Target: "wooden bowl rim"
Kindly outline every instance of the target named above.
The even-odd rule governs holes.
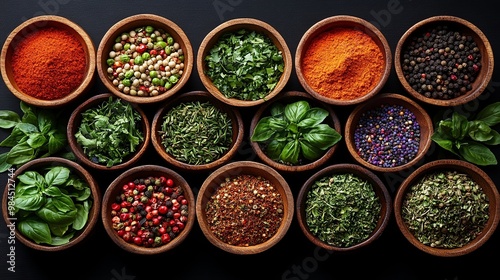
[[[211,170],[219,167],[233,158],[237,152],[243,140],[244,132],[244,123],[240,112],[233,108],[227,106],[219,100],[215,98],[208,91],[191,91],[180,94],[169,100],[162,106],[157,111],[154,116],[152,123],[151,141],[158,154],[167,162],[177,167],[187,171]],[[162,124],[162,118],[172,106],[182,103],[186,99],[188,100],[200,98],[200,100],[209,101],[218,108],[226,112],[231,117],[233,126],[237,126],[233,130],[233,139],[235,139],[230,148],[223,156],[209,163],[197,165],[186,163],[176,159],[165,151],[165,149],[161,143],[161,136],[157,133]]]
[[[126,17],[113,24],[103,36],[99,44],[97,51],[97,71],[100,79],[109,92],[120,98],[132,103],[143,104],[148,104],[160,102],[165,100],[177,93],[188,81],[191,75],[194,63],[194,59],[193,48],[189,38],[181,27],[171,20],[156,14],[141,13]],[[184,71],[178,82],[167,91],[156,96],[133,96],[122,92],[117,89],[108,78],[106,70],[107,69],[106,60],[109,49],[105,49],[110,40],[114,41],[115,37],[124,32],[146,24],[150,24],[163,29],[173,36],[180,45],[184,53]]]
[[[208,176],[204,181],[197,195],[196,208],[196,216],[200,227],[203,233],[210,243],[222,250],[232,254],[245,255],[257,254],[266,251],[275,245],[284,237],[292,222],[294,213],[294,199],[290,188],[286,180],[273,168],[262,163],[250,161],[236,161],[227,164],[217,169]],[[267,179],[271,178],[279,183],[274,187],[281,189],[283,203],[287,207],[283,214],[283,220],[276,234],[263,243],[248,247],[236,246],[225,243],[216,237],[212,232],[206,222],[205,209],[205,198],[209,199],[211,194],[206,194],[211,187],[217,188],[222,177],[232,176],[243,173],[248,174],[254,174],[256,170],[267,173],[263,177]],[[217,187],[213,186],[215,184]]]
[[[108,235],[114,243],[124,250],[135,254],[150,255],[162,253],[173,249],[179,246],[187,238],[191,231],[196,220],[195,197],[188,182],[180,174],[173,170],[164,166],[148,164],[133,167],[125,171],[116,177],[108,186],[104,194],[101,206],[101,220]],[[110,210],[110,206],[113,201],[112,195],[119,191],[124,181],[131,177],[136,178],[142,178],[153,174],[166,174],[173,178],[174,182],[183,189],[184,195],[188,202],[188,221],[182,231],[173,239],[168,243],[158,247],[150,248],[143,247],[130,243],[125,242],[112,227],[111,219],[108,215]]]
[[[30,105],[48,108],[56,108],[67,104],[73,101],[86,92],[93,83],[95,76],[96,62],[95,58],[96,52],[92,38],[87,33],[82,27],[66,17],[54,15],[40,15],[26,20],[11,31],[3,45],[1,53],[0,66],[2,77],[7,87],[16,97]],[[10,53],[13,52],[11,43],[15,43],[19,37],[50,26],[56,26],[65,30],[69,30],[81,43],[85,51],[86,61],[87,65],[84,77],[80,85],[67,95],[59,99],[45,100],[36,98],[22,92],[15,86],[15,82],[8,69],[10,66]]]
[[[392,67],[392,52],[388,42],[384,34],[373,24],[359,17],[348,15],[336,15],[322,19],[311,26],[302,36],[298,44],[295,56],[295,70],[300,83],[305,90],[315,98],[328,104],[340,106],[348,106],[361,103],[371,98],[379,93],[385,85],[390,75]],[[302,72],[301,65],[304,50],[308,45],[309,41],[322,32],[336,27],[338,23],[340,27],[345,27],[354,28],[362,31],[370,36],[380,48],[385,58],[385,66],[381,77],[377,85],[368,93],[358,98],[350,100],[341,100],[325,97],[314,90],[307,82]]]
[[[407,93],[418,100],[425,103],[437,106],[455,106],[467,103],[479,97],[487,87],[493,75],[494,63],[494,57],[491,45],[487,37],[477,26],[466,20],[457,16],[443,15],[426,18],[416,23],[404,32],[397,43],[395,51],[394,67],[399,81]],[[476,80],[473,84],[479,84],[476,88],[466,94],[456,98],[447,100],[434,99],[426,97],[414,90],[405,79],[401,64],[401,60],[402,50],[406,42],[416,31],[421,30],[429,26],[439,25],[440,22],[447,23],[473,34],[475,38],[475,42],[479,45],[483,45],[486,53],[482,53],[482,66],[481,71],[485,71],[484,77],[480,81]]]
[[[272,101],[265,103],[258,108],[251,121],[249,133],[250,138],[258,122],[269,107],[276,102],[284,101],[288,98],[297,99],[306,99],[315,104],[314,107],[320,107],[327,110],[334,125],[334,129],[340,134],[342,135],[342,125],[337,115],[332,107],[327,104],[316,99],[306,92],[298,91],[286,91],[275,97]],[[338,148],[340,143],[338,143],[328,149],[324,155],[315,161],[300,165],[290,166],[275,161],[268,157],[261,148],[259,143],[250,140],[250,145],[259,158],[266,164],[278,170],[288,172],[298,172],[310,170],[316,168],[331,159]]]
[[[149,146],[151,134],[151,129],[149,121],[143,109],[136,104],[120,98],[110,93],[103,93],[93,96],[77,106],[70,116],[67,127],[67,136],[70,148],[75,155],[77,159],[85,165],[92,168],[103,171],[109,171],[120,170],[128,167],[138,161],[146,151]],[[76,140],[75,136],[74,136],[80,125],[81,121],[81,113],[85,110],[93,108],[103,102],[108,100],[109,97],[113,97],[114,100],[119,99],[130,104],[141,116],[143,128],[144,139],[143,143],[139,145],[137,150],[132,154],[125,158],[125,161],[119,164],[109,167],[105,165],[92,162],[85,154],[83,150]],[[77,120],[79,124],[76,124]]]
[[[291,52],[287,43],[278,30],[268,23],[259,19],[246,17],[236,18],[223,22],[210,31],[203,39],[198,49],[196,61],[198,74],[202,83],[208,92],[221,101],[229,105],[239,107],[252,107],[266,102],[278,95],[288,82],[292,72],[293,64]],[[259,31],[269,37],[282,52],[284,63],[284,70],[276,86],[266,97],[256,100],[243,100],[232,98],[228,98],[223,95],[217,87],[216,88],[204,72],[205,66],[204,59],[206,54],[224,33],[240,29],[241,28],[246,28]]]
[[[454,257],[468,254],[484,245],[494,233],[500,220],[500,196],[495,184],[489,176],[481,169],[475,165],[462,160],[452,159],[439,159],[427,163],[419,167],[404,180],[397,191],[394,201],[394,213],[397,225],[404,237],[413,245],[418,249],[424,252],[435,256],[444,257]],[[407,191],[412,185],[415,182],[429,172],[440,170],[450,170],[456,170],[467,173],[475,178],[479,178],[484,184],[477,183],[484,189],[490,200],[490,209],[490,217],[483,231],[478,237],[462,247],[450,249],[430,247],[419,242],[408,229],[401,215],[401,209],[404,198]]]
[[[370,102],[357,105],[348,117],[345,126],[345,141],[349,152],[354,159],[354,160],[372,170],[380,172],[398,172],[410,168],[419,162],[427,153],[432,143],[431,137],[434,131],[432,119],[426,111],[415,101],[403,95],[395,93],[382,93],[372,99]],[[411,110],[417,118],[423,120],[424,122],[419,121],[421,132],[419,150],[416,156],[410,161],[402,165],[391,167],[382,167],[369,163],[363,159],[357,154],[353,138],[354,138],[355,126],[360,117],[360,114],[368,109],[372,109],[379,105],[384,100],[393,101],[388,104],[404,104],[404,107]],[[423,137],[425,136],[423,132],[427,132],[427,137]],[[397,103],[391,103],[395,101]]]
[[[330,251],[341,252],[345,252],[359,249],[360,248],[365,247],[372,243],[382,235],[390,220],[393,209],[393,204],[391,195],[385,185],[377,175],[370,170],[357,164],[344,163],[340,163],[327,166],[313,174],[302,186],[297,197],[296,210],[296,217],[301,230],[308,240],[317,246]],[[307,195],[312,186],[317,180],[329,175],[338,174],[340,173],[350,173],[367,180],[372,184],[373,188],[380,200],[381,206],[381,214],[376,227],[370,236],[362,242],[349,247],[339,247],[330,245],[320,240],[310,232],[305,221],[305,206],[304,206]]]
[[[96,181],[90,173],[78,163],[64,158],[51,156],[47,157],[34,159],[24,164],[13,173],[5,187],[2,200],[2,215],[7,225],[12,224],[12,218],[8,213],[7,209],[9,193],[13,190],[8,187],[15,181],[17,177],[27,171],[40,169],[38,168],[51,165],[54,166],[64,166],[69,168],[77,175],[88,183],[92,193],[92,198],[93,202],[92,209],[89,213],[87,223],[84,228],[78,232],[78,234],[67,243],[62,245],[56,246],[45,244],[38,244],[26,237],[18,230],[16,225],[15,232],[15,238],[28,247],[37,250],[50,252],[57,251],[61,251],[79,245],[84,242],[87,237],[92,233],[98,220],[101,206],[101,191]]]

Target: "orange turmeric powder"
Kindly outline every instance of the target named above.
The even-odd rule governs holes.
[[[341,100],[353,100],[368,94],[378,83],[382,76],[384,64],[384,58],[381,50],[369,35],[359,30],[347,28],[334,28],[321,33],[313,39],[308,47],[302,60],[302,72],[305,79],[311,88],[321,95],[329,98]]]

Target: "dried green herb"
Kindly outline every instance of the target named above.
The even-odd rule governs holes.
[[[455,171],[444,171],[429,174],[425,176],[410,188],[405,197],[402,207],[402,217],[411,232],[420,242],[431,247],[458,248],[463,246],[478,236],[481,232],[489,218],[489,206],[488,199],[481,187],[466,174]]]
[[[210,49],[208,54],[205,58],[206,68],[205,74],[209,77],[217,88],[228,98],[234,98],[242,100],[256,100],[264,98],[275,88],[284,70],[284,61],[281,52],[269,37],[261,33],[244,29],[223,34],[215,45]]]
[[[305,212],[306,222],[310,232],[324,242],[337,247],[349,247],[360,243],[368,238],[376,227],[378,221],[380,217],[381,203],[372,186],[369,182],[353,174],[347,173],[345,174],[336,174],[324,177],[316,181],[307,194],[305,204]]]
[[[196,165],[210,163],[222,157],[229,149],[232,143],[232,122],[230,116],[225,112],[219,109],[210,102],[191,101],[193,102],[184,102],[170,109],[164,116],[160,134],[165,151],[178,160],[190,164]]]

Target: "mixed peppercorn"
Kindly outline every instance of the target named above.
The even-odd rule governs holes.
[[[155,28],[151,26],[145,26],[120,35],[116,39],[113,48],[109,53],[107,61],[108,67],[107,72],[109,78],[118,89],[123,93],[135,96],[156,96],[165,92],[178,82],[184,71],[184,53],[179,43],[174,40],[172,36],[163,30]]]
[[[188,201],[183,194],[183,189],[179,186],[170,178],[163,176],[151,177],[137,179],[124,184],[120,194],[116,197],[116,201],[111,206],[111,217],[114,229],[120,237],[127,242],[146,247],[156,247],[168,243],[182,232],[188,220]]]

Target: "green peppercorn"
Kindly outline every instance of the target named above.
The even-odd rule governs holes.
[[[153,33],[154,31],[154,27],[152,26],[146,26],[145,31],[148,33]]]

